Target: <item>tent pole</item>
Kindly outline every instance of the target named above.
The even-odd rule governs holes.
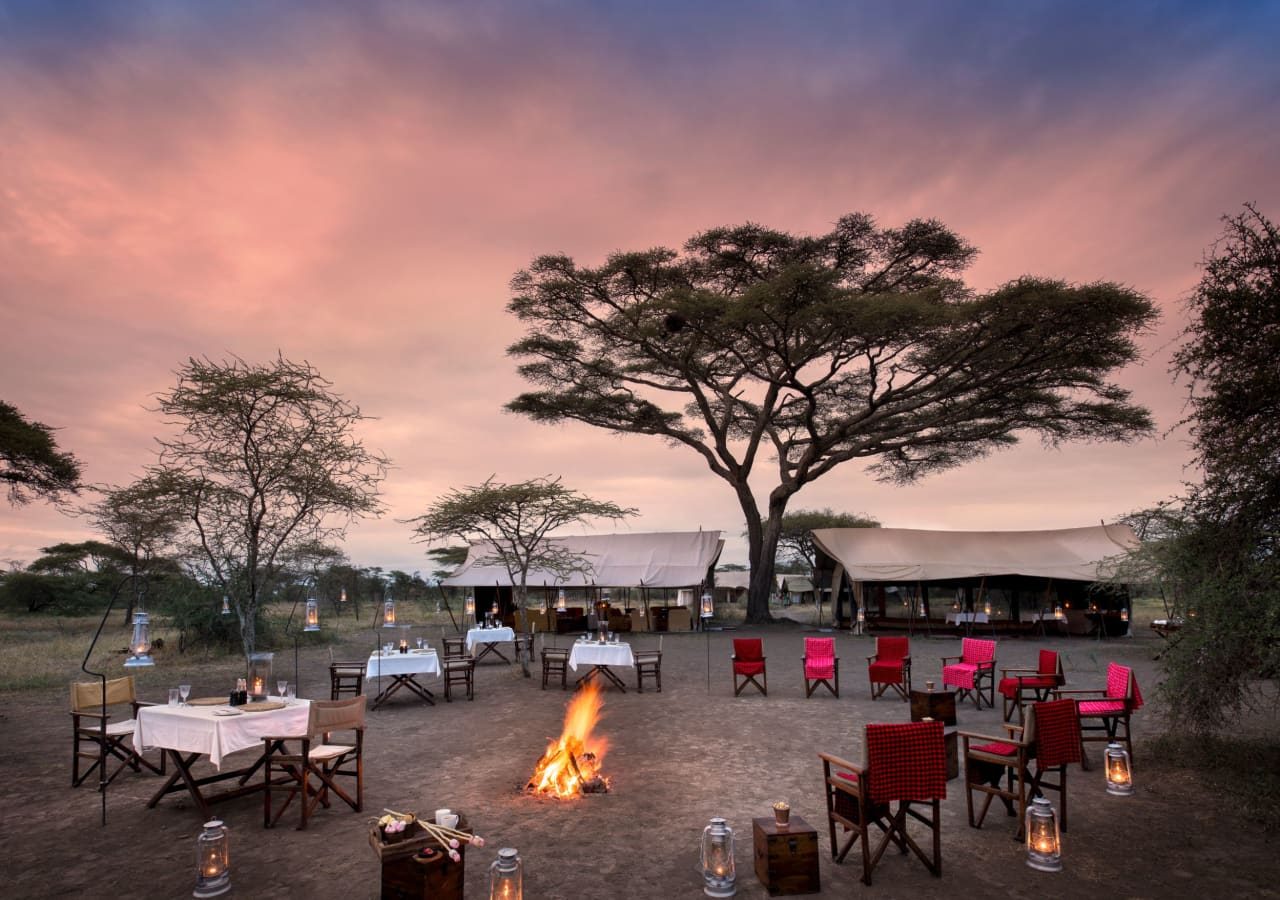
[[[448,601],[447,594],[443,591],[443,587],[437,582],[437,588],[441,595],[444,606],[449,615],[452,624],[456,632],[460,631],[457,624]]]

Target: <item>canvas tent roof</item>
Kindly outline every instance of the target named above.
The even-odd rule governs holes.
[[[1136,536],[1128,525],[1101,525],[1079,528],[1036,531],[997,531],[969,532],[882,528],[819,529],[811,532],[816,546],[827,556],[843,565],[847,577],[854,581],[906,582],[961,579],[985,576],[1013,575],[1094,582],[1112,574],[1112,561],[1139,543]]]
[[[750,571],[717,571],[715,574],[715,583],[717,588],[732,589],[749,589],[750,585]]]
[[[583,587],[593,585],[604,587],[688,587],[700,585],[719,556],[724,544],[719,531],[631,533],[556,537],[548,539],[583,557],[592,571],[561,579],[552,572],[532,569],[526,578],[529,588],[537,586]],[[492,564],[491,544],[484,542],[471,545],[466,560],[458,570],[442,581],[442,585],[467,587],[500,585],[511,586],[512,581],[502,564]]]
[[[777,575],[778,586],[780,590],[790,593],[806,593],[814,591],[814,586],[810,578],[807,576],[792,574]]]

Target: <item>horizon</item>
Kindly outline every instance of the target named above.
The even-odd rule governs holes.
[[[846,212],[867,211],[883,226],[936,217],[979,249],[964,281],[980,292],[1028,274],[1075,282],[1116,281],[1151,296],[1163,318],[1141,342],[1144,360],[1115,376],[1155,416],[1157,436],[1130,444],[1075,443],[1048,450],[1033,439],[905,488],[876,483],[853,461],[806,487],[789,507],[869,514],[886,527],[992,531],[1087,527],[1170,498],[1195,478],[1182,419],[1185,390],[1168,371],[1200,260],[1246,201],[1274,218],[1280,205],[1280,67],[1274,61],[1280,6],[1263,2],[1129,7],[995,3],[976,10],[935,2],[903,9],[770,3],[594,4],[588,2],[436,4],[0,3],[0,139],[6,148],[0,222],[0,291],[8,326],[0,331],[0,398],[55,429],[59,447],[82,460],[86,484],[127,484],[152,460],[164,422],[150,408],[188,357],[309,360],[340,394],[371,416],[359,435],[391,459],[383,518],[355,523],[342,547],[353,564],[414,573],[432,565],[404,522],[453,487],[560,474],[567,487],[641,511],[619,527],[572,529],[572,533],[721,530],[727,544],[721,563],[747,563],[741,513],[730,490],[691,453],[578,424],[547,427],[501,411],[524,387],[505,351],[523,332],[506,309],[509,279],[540,254],[563,252],[588,265],[617,250],[680,246],[697,231],[751,221],[791,233],[820,234]],[[41,501],[0,508],[0,564],[31,563],[42,546],[91,535],[84,523]]]

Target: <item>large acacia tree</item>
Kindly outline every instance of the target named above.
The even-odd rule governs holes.
[[[578,266],[568,255],[541,256],[513,277],[510,309],[528,330],[509,350],[534,389],[509,402],[507,409],[546,422],[574,420],[617,432],[650,435],[694,451],[734,492],[745,515],[752,575],[747,619],[766,621],[774,558],[787,503],[802,488],[849,460],[864,460],[880,479],[905,483],[1015,443],[1020,432],[1036,432],[1049,444],[1078,439],[1130,440],[1151,430],[1150,416],[1109,379],[1111,371],[1139,357],[1133,338],[1154,320],[1154,306],[1138,292],[1112,283],[1074,284],[1029,276],[982,294],[968,289],[960,279],[976,250],[937,221],[913,221],[900,228],[879,228],[867,215],[851,214],[824,236],[797,236],[755,225],[712,229],[690,238],[682,254],[666,248],[614,253],[599,267]],[[766,488],[761,503],[752,487],[753,476]],[[772,476],[757,475],[765,463],[774,466]]]
[[[377,489],[389,466],[386,457],[365,448],[354,432],[364,417],[358,408],[334,393],[330,384],[308,363],[295,363],[280,357],[267,364],[253,364],[237,358],[219,362],[192,358],[179,370],[177,386],[159,398],[159,409],[179,430],[176,437],[160,440],[159,460],[148,472],[149,481],[181,510],[204,582],[217,586],[232,602],[239,621],[244,652],[249,655],[255,646],[255,618],[259,605],[279,581],[282,568],[301,545],[340,538],[352,519],[381,512]]]

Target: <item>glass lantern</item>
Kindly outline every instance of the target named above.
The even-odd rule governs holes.
[[[701,618],[711,618],[714,614],[714,604],[712,592],[708,591],[702,594],[700,602],[701,603],[700,614]]]
[[[1130,617],[1129,610],[1125,608],[1120,611],[1120,620],[1124,623],[1128,624]]]
[[[1053,614],[1054,619],[1058,621],[1066,621],[1066,614],[1062,605],[1058,605],[1054,607]]]
[[[192,897],[205,898],[218,896],[230,890],[228,831],[220,820],[215,819],[205,823],[196,843],[197,882]]]
[[[709,897],[730,897],[736,894],[736,880],[734,854],[734,840],[733,831],[722,817],[713,817],[703,831],[701,849],[701,862],[705,881],[704,892]]]
[[[1125,748],[1117,742],[1112,742],[1107,744],[1104,754],[1107,793],[1118,796],[1130,796],[1133,792],[1132,774],[1129,754]]]
[[[384,628],[392,628],[396,627],[396,608],[394,599],[388,596],[384,602],[383,625]]]
[[[222,602],[221,615],[225,616],[230,615],[232,611],[230,607],[228,595],[223,595]]]
[[[1059,825],[1052,804],[1045,798],[1041,797],[1033,800],[1027,811],[1025,826],[1027,857],[1026,861],[1028,866],[1041,871],[1054,872],[1061,871],[1061,849]]]
[[[347,593],[345,589],[346,588],[342,588],[340,593],[339,602],[344,603],[348,602]]]
[[[499,850],[497,860],[490,866],[490,900],[523,900],[522,878],[522,862],[515,848],[504,848]]]
[[[248,664],[247,688],[249,695],[261,699],[266,697],[270,689],[272,670],[273,652],[256,652],[249,655]]]
[[[992,615],[993,608],[991,601],[986,601],[984,605],[984,613],[988,616]]]
[[[123,664],[126,668],[154,666],[154,660],[150,654],[151,650],[151,643],[149,635],[149,614],[138,610],[133,616],[133,629],[129,647],[129,655]]]
[[[318,606],[318,601],[314,599],[309,599],[306,601],[305,614],[305,625],[303,630],[307,632],[315,632],[320,630]]]
[[[464,612],[466,616],[474,620],[475,612],[475,600],[473,596],[467,596],[464,602]]]
[[[562,588],[558,593],[556,604],[556,612],[567,612],[567,601],[565,593]]]

